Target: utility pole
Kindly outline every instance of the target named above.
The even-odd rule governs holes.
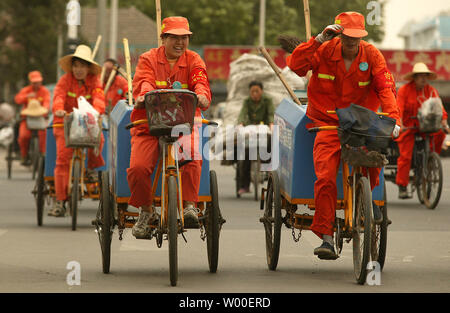
[[[266,9],[266,1],[264,0],[260,0],[260,11],[259,30],[259,45],[260,47],[264,47],[265,43],[265,29]]]
[[[106,35],[106,11],[107,9],[106,4],[106,0],[98,0],[97,5],[98,3],[97,14],[98,17],[97,22],[97,33],[103,37],[101,38],[107,38]],[[102,64],[106,57],[105,44],[106,40],[102,40],[102,42],[100,43],[97,55],[97,59]]]
[[[115,59],[117,58],[117,43],[118,21],[118,4],[119,0],[111,0],[111,6],[110,13],[111,11],[110,26],[110,42],[109,53],[109,57]],[[101,60],[102,63],[105,60]]]

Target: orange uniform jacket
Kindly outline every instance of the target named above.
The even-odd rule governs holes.
[[[308,100],[307,115],[317,126],[328,125],[338,125],[338,118],[336,114],[328,114],[326,110],[333,110],[346,107],[353,103],[376,111],[381,104],[382,110],[387,113],[399,123],[399,115],[394,92],[395,84],[392,76],[386,67],[385,60],[379,51],[373,46],[365,41],[360,41],[359,52],[347,72],[342,53],[342,45],[339,37],[321,44],[312,38],[307,42],[299,45],[287,59],[287,65],[300,76],[305,76],[309,70],[312,70],[312,76],[308,85]],[[340,142],[336,131],[321,131],[316,134],[313,152],[314,167],[317,178],[314,188],[315,213],[311,230],[321,238],[324,234],[332,236],[337,200],[337,194],[336,177],[340,162]],[[379,169],[374,168],[369,170],[372,188],[378,184]]]
[[[206,73],[206,67],[204,62],[198,54],[192,51],[188,50],[180,57],[172,70],[165,56],[165,46],[162,47],[148,51],[140,56],[135,75],[133,79],[133,96],[135,99],[139,96],[143,96],[149,91],[156,89],[171,89],[174,82],[179,81],[182,85],[183,89],[188,89],[194,92],[198,95],[205,95],[210,102],[211,100],[211,93],[208,79]],[[146,119],[146,114],[145,109],[134,109],[130,117],[131,121],[142,119]],[[200,116],[200,108],[197,108],[196,116]],[[207,108],[201,109],[206,110]]]
[[[391,89],[395,87],[392,75],[387,69],[385,60],[381,53],[372,45],[364,41],[360,42],[359,53],[347,72],[341,50],[341,42],[339,38],[320,44],[312,37],[307,43],[299,45],[287,59],[288,67],[300,76],[305,76],[308,71],[312,70],[313,74],[308,85],[308,102],[307,115],[316,122],[320,121],[337,125],[337,115],[327,114],[327,110],[346,107],[352,103],[360,105],[376,111],[381,103],[382,110],[398,121],[399,117],[395,96]]]
[[[18,141],[20,148],[21,152],[21,156],[25,158],[28,152],[29,144],[31,137],[31,131],[27,127],[25,118],[21,123],[19,127],[19,132]],[[35,99],[37,99],[44,108],[50,109],[50,94],[49,90],[45,86],[41,86],[36,93]],[[28,102],[30,98],[27,97],[27,95],[33,92],[33,87],[30,85],[21,89],[19,93],[15,97],[15,102],[18,104],[23,106],[23,109],[27,108]],[[45,153],[45,148],[46,140],[45,136],[46,130],[38,131],[40,152],[43,154]]]
[[[105,110],[105,102],[103,90],[99,76],[89,73],[81,87],[72,73],[67,73],[60,78],[55,87],[52,111],[64,110],[68,113],[72,112],[74,108],[78,108],[77,97],[84,96],[89,103],[102,115]],[[61,127],[54,127],[53,130],[55,138],[57,151],[55,168],[54,172],[55,182],[55,191],[57,200],[66,200],[67,196],[69,175],[70,160],[73,152],[72,149],[65,146],[64,129]],[[93,149],[88,149],[88,168],[93,169],[104,165],[104,161],[101,154],[96,155]],[[58,124],[63,123],[64,117],[58,117],[54,115],[54,119],[53,124]],[[99,151],[102,151],[104,140],[102,135]]]
[[[128,91],[128,83],[126,79],[119,75],[116,75],[116,76],[105,96],[106,102],[106,106],[111,106],[111,110],[117,103],[117,102],[123,99],[126,99]],[[105,87],[104,85],[103,88]]]
[[[57,83],[54,90],[53,104],[52,111],[55,112],[58,110],[64,110],[68,113],[72,112],[74,107],[77,108],[77,98],[80,96],[84,96],[89,103],[101,114],[103,114],[105,110],[105,100],[101,82],[98,76],[92,74],[88,74],[83,85],[79,86],[78,80],[74,77],[72,73],[67,73],[60,78],[60,79]],[[58,117],[54,116],[54,123],[63,123],[63,117]]]
[[[426,85],[422,91],[417,91],[413,80],[407,84],[399,88],[398,93],[398,104],[402,121],[404,127],[418,127],[418,119],[411,119],[411,117],[416,117],[421,104],[430,97],[439,97],[437,90],[429,84]],[[419,131],[414,129],[408,129],[400,134],[399,138],[397,140],[400,154],[397,160],[398,172],[397,170],[396,185],[407,186],[409,182],[409,175],[413,151],[414,148],[415,134]],[[433,138],[435,151],[439,154],[441,152],[442,144],[445,139],[445,134],[442,130],[433,135]],[[445,120],[449,117],[443,106],[443,120]]]
[[[197,53],[187,50],[171,68],[165,55],[165,46],[149,50],[140,56],[133,82],[133,97],[136,98],[156,89],[172,89],[172,84],[177,81],[181,83],[183,89],[187,89],[194,92],[198,95],[204,95],[211,102],[211,93],[207,76],[205,63]],[[130,167],[127,171],[127,178],[131,193],[129,204],[136,207],[150,204],[151,176],[159,156],[158,138],[149,135],[148,124],[141,124],[131,130],[131,144]],[[197,202],[200,181],[202,161],[200,155],[200,159],[195,159],[183,166],[181,176],[183,183],[183,201]],[[134,121],[147,118],[145,109],[135,109],[131,113],[130,120]],[[198,146],[198,129],[194,126],[193,133],[190,137],[192,148]],[[201,115],[200,108],[197,106],[196,117]]]
[[[425,85],[424,89],[419,92],[416,89],[414,81],[412,81],[407,84],[399,88],[397,101],[400,112],[400,114],[404,127],[418,127],[418,119],[411,119],[411,117],[416,117],[422,102],[426,100],[431,97],[439,97],[437,90],[429,84]],[[448,116],[446,110],[442,106],[443,112],[443,120],[446,120]]]

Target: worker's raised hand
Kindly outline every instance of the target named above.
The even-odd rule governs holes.
[[[143,94],[142,96],[138,96],[136,99],[135,107],[136,109],[140,109],[145,108],[145,97]]]
[[[209,101],[206,96],[202,95],[198,95],[198,101],[199,107],[203,108],[207,108],[209,105]]]
[[[321,43],[328,41],[332,39],[341,33],[344,29],[341,25],[337,24],[332,24],[334,25],[328,25],[320,34],[316,36],[315,40]]]

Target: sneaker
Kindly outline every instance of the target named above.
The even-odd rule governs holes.
[[[188,205],[184,210],[183,215],[184,213],[184,226],[187,227],[194,227],[198,226],[199,221],[198,220],[198,216],[199,210],[192,205]]]
[[[335,252],[334,248],[330,243],[323,241],[322,245],[314,250],[314,255],[316,255],[320,258],[318,259],[329,260],[334,260],[338,258],[338,256]]]
[[[141,210],[137,221],[133,227],[132,230],[132,235],[134,236],[138,239],[149,239],[151,235],[152,228],[149,226],[156,224],[158,220],[158,215],[154,212],[150,213],[150,212],[143,211]]]
[[[372,203],[373,207],[373,211],[374,221],[376,224],[381,224],[381,223],[383,220],[383,216],[381,210],[378,205],[375,204],[375,202]]]
[[[28,159],[28,157],[21,157],[21,162],[19,163],[23,166],[27,166],[31,165],[31,160]]]
[[[407,193],[407,188],[408,187],[404,186],[399,185],[399,199],[405,199],[409,198],[408,191]]]
[[[48,216],[60,217],[64,217],[66,213],[66,209],[65,209],[63,201],[57,200],[58,201],[54,201],[54,205],[52,209],[48,212]]]

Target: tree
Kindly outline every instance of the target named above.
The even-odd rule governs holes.
[[[225,45],[258,45],[259,9],[260,0],[161,0],[162,17],[180,15],[188,18],[194,35],[191,42],[194,45],[216,44]],[[294,35],[303,40],[305,39],[305,20],[302,0],[266,0],[266,36],[265,40],[267,45],[278,45],[277,38],[278,34],[285,34]],[[311,26],[313,36],[322,31],[325,26],[334,23],[334,17],[343,11],[357,11],[366,16],[371,12],[366,6],[371,0],[310,0]],[[156,19],[155,0],[120,0],[120,7],[134,6],[152,19]],[[381,25],[366,25],[370,35],[364,39],[370,39],[378,42],[382,40],[384,33]],[[81,5],[96,6],[96,0],[80,0]],[[372,1],[383,5],[384,0]]]
[[[0,56],[0,72],[3,73],[0,77],[0,85],[9,82],[14,86],[20,81],[27,82],[27,73],[33,70],[38,70],[42,72],[44,79],[44,83],[54,82],[56,78],[57,30],[64,25],[65,19],[65,2],[61,1],[43,0],[35,0],[31,1],[23,0],[2,0],[0,4],[0,10],[2,14],[0,17],[0,25],[2,25],[0,32]]]

